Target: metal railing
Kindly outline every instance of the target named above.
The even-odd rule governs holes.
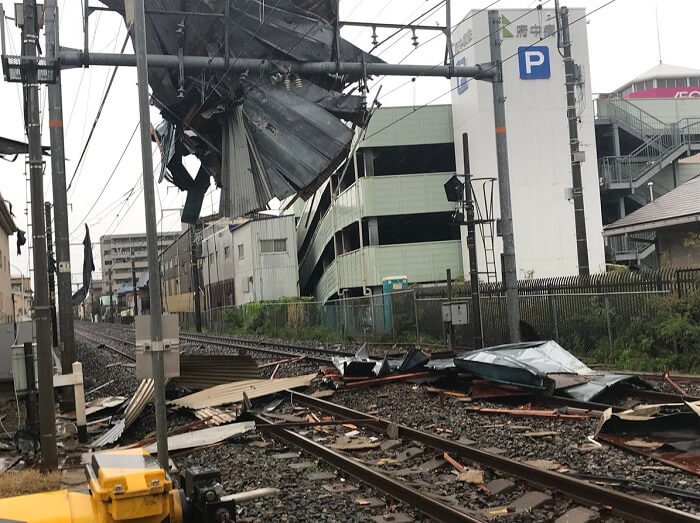
[[[638,130],[643,134],[649,136],[660,134],[668,125],[654,116],[640,108],[634,104],[622,98],[599,98],[595,101],[596,107],[596,115],[600,117],[611,117],[625,122],[632,127]]]
[[[642,231],[632,234],[627,234],[616,236],[612,236],[607,238],[608,245],[616,259],[628,258],[629,257],[635,258],[648,249],[650,244],[656,237],[655,231]],[[645,241],[635,241],[635,239],[647,240]]]

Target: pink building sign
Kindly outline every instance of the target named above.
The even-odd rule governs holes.
[[[628,94],[624,98],[700,98],[700,86],[691,86],[689,87],[666,87],[654,88]]]

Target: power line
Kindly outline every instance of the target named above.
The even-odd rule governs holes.
[[[490,8],[502,0],[495,0],[490,4],[471,15],[463,19],[452,27],[451,32],[460,25],[468,20]],[[384,94],[385,97],[415,81],[417,77],[414,77]],[[518,21],[533,12],[540,8],[539,6],[528,11],[524,14],[500,27],[506,27]],[[493,32],[489,32],[488,34],[480,39],[473,42],[460,51],[461,53],[474,46],[478,43],[492,36]],[[441,35],[437,35],[420,45],[426,45],[440,36]],[[405,56],[399,63],[401,63],[416,50],[414,49]],[[434,66],[434,68],[441,66],[442,61]],[[545,0],[544,5],[552,0]],[[386,80],[386,75],[380,82]]]
[[[442,0],[436,4],[436,5],[429,9],[425,12],[406,24],[404,24],[404,27],[398,29],[392,34],[373,46],[368,53],[373,53],[375,49],[376,49],[400,33],[406,30],[408,28],[406,26],[414,24],[428,16],[434,11],[446,3],[446,0]],[[404,35],[395,41],[389,46],[382,51],[384,53],[390,49],[394,45],[409,33],[404,33]],[[438,34],[435,38],[440,36],[442,36]]]
[[[88,211],[81,221],[80,220],[73,231],[74,233],[87,218],[98,203],[100,198],[103,194],[111,180],[116,172],[128,149],[139,127],[138,121],[137,124],[121,154],[120,155],[110,175],[106,181],[97,197]]]
[[[95,130],[112,87],[116,74],[118,70],[118,66],[114,66],[109,82],[104,93],[100,104],[87,139],[84,145],[80,156],[66,190],[69,191],[71,187],[89,146]],[[127,34],[121,49],[120,54],[123,54],[129,38],[128,29],[127,30]]]
[[[446,95],[457,89],[460,86],[458,85],[441,94],[422,105],[413,109],[413,111],[409,112],[393,121],[365,138],[367,140],[389,128],[404,119],[413,114],[419,110],[424,108]],[[590,12],[570,22],[569,26],[589,16],[615,2],[617,0],[610,0]],[[560,30],[555,30],[554,32],[546,36],[541,37],[535,42],[524,47],[524,49],[528,49],[539,43],[543,40],[558,34]],[[516,52],[507,57],[499,62],[502,64],[515,57],[520,53],[517,50]],[[495,64],[483,71],[485,73],[499,66]],[[476,78],[468,78],[465,83],[467,84]],[[501,26],[497,29],[500,30]]]

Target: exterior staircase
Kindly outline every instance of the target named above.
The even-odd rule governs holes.
[[[619,98],[597,99],[596,119],[615,124],[642,142],[637,148],[627,155],[603,157],[599,161],[599,172],[602,188],[623,191],[626,197],[643,206],[650,202],[652,198],[646,185],[662,171],[678,159],[700,150],[700,118],[686,118],[672,124],[665,123],[625,99]],[[617,262],[639,262],[655,251],[655,232],[649,232],[617,236],[608,238],[608,244]],[[664,194],[671,189],[655,181],[651,188],[655,198]]]
[[[599,163],[599,170],[603,185],[608,189],[629,190],[634,193],[636,189],[644,185],[665,168],[678,159],[700,149],[700,118],[685,118],[674,124],[665,123],[626,100],[619,98],[610,98],[597,100],[598,118],[608,119],[644,142],[628,155],[603,157]]]

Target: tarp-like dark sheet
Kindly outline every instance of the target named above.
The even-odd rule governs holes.
[[[360,96],[345,93],[346,88],[361,79],[335,75],[295,76],[282,68],[271,74],[206,70],[202,72],[187,71],[181,87],[178,69],[150,68],[148,77],[155,102],[170,125],[159,125],[157,129],[162,148],[163,162],[169,173],[162,176],[189,193],[182,220],[191,223],[198,217],[210,175],[225,192],[222,208],[225,215],[236,216],[260,210],[269,194],[281,199],[296,193],[305,198],[311,195],[347,156],[354,135],[348,124],[365,125],[367,117],[366,105]],[[225,17],[226,0],[186,0],[177,3],[177,10],[219,15],[207,16],[164,14],[154,11],[173,9],[173,1],[151,0],[147,4],[147,45],[149,53],[176,55],[180,49],[188,56],[223,56],[227,39],[231,63],[238,57],[271,59],[291,62],[334,61],[337,53],[341,61],[376,62],[380,60],[342,39],[335,45],[335,3],[329,0],[233,0],[229,6],[229,17]],[[203,166],[194,180],[182,164],[181,157],[194,153],[201,161]],[[111,8],[124,13],[124,0],[102,0]],[[249,148],[250,162],[239,162],[241,144]],[[241,133],[246,128],[246,138],[229,136],[231,130]],[[178,36],[178,26],[184,22],[184,39]]]

